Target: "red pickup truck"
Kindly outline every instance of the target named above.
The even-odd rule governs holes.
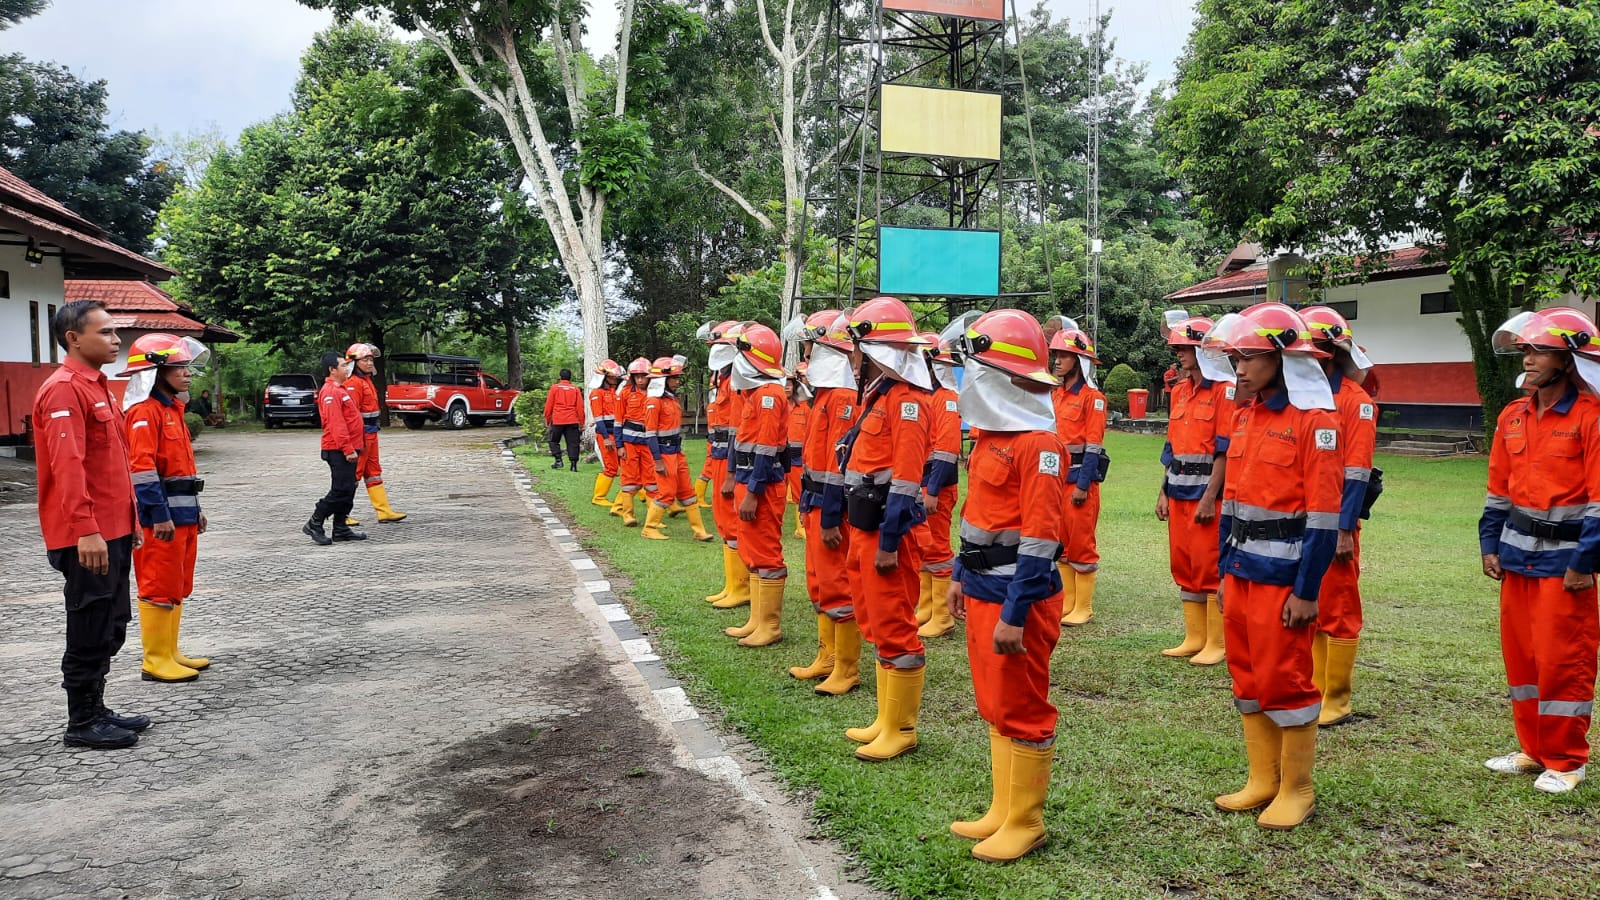
[[[460,429],[494,420],[514,424],[513,402],[520,391],[509,388],[497,378],[483,371],[477,358],[431,354],[402,354],[387,357],[388,386],[385,399],[390,412],[398,414],[407,429],[420,429],[429,421],[441,421],[452,429]]]

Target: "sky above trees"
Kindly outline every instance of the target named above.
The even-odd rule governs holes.
[[[293,0],[153,0],[136,15],[125,0],[54,0],[46,11],[0,34],[0,53],[23,53],[32,60],[56,62],[84,79],[108,81],[111,127],[167,135],[216,130],[232,141],[244,127],[284,111],[299,71],[299,59],[315,33],[332,23],[329,12],[308,9]],[[1190,29],[1193,13],[1192,0],[1102,0],[1102,8],[1112,12],[1111,34],[1122,58],[1151,65],[1147,85],[1170,77]],[[594,2],[594,28],[606,36],[590,49],[606,52],[614,41],[615,3]],[[1089,16],[1089,0],[1047,0],[1052,17],[1083,24]],[[1029,0],[1019,0],[1024,13],[1033,5]]]

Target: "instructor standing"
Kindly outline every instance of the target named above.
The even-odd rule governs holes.
[[[321,457],[330,468],[331,485],[327,494],[317,502],[313,515],[301,530],[318,544],[325,546],[337,541],[366,540],[366,533],[354,531],[345,521],[352,508],[357,479],[357,463],[364,438],[363,426],[357,403],[344,386],[350,375],[352,364],[334,352],[325,352],[321,360],[325,380],[318,394],[318,406],[322,428]],[[323,527],[328,517],[334,517],[331,539]]]
[[[67,352],[67,361],[41,385],[32,411],[38,455],[38,513],[50,565],[65,576],[66,648],[61,664],[69,714],[64,744],[95,749],[114,749],[132,746],[151,721],[143,716],[119,716],[104,706],[103,695],[111,660],[122,647],[131,615],[130,580],[132,553],[141,536],[135,527],[134,493],[128,466],[128,451],[120,407],[99,367],[116,361],[121,344],[111,317],[99,301],[75,301],[62,306],[51,324],[56,342]]]

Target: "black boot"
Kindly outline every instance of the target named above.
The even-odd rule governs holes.
[[[356,541],[363,541],[367,539],[366,533],[353,530],[340,519],[333,526],[331,541],[339,542]]]
[[[69,723],[63,737],[64,745],[100,749],[120,749],[130,747],[138,742],[138,734],[111,723],[100,716],[95,691],[87,687],[68,692]]]
[[[104,700],[105,683],[103,679],[98,684],[95,691],[95,704],[101,720],[129,731],[137,733],[142,732],[148,728],[152,723],[148,717],[143,715],[120,715],[106,706]]]
[[[333,542],[326,533],[323,522],[313,517],[302,528],[302,532],[311,537],[316,544],[323,546],[329,545]],[[348,526],[336,525],[335,530],[336,535],[339,527],[344,527],[348,530]]]
[[[558,470],[562,468],[562,461],[559,455],[557,455],[552,463],[551,468]]]
[[[570,471],[574,472],[578,472],[578,460],[573,458],[570,462]]]

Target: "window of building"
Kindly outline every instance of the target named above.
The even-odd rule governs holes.
[[[59,364],[59,346],[53,338],[53,334],[46,334],[46,342],[49,348],[49,357],[52,364]],[[46,323],[47,329],[53,326],[55,315],[58,307],[52,304],[47,306],[47,312]]]
[[[10,298],[10,281],[9,272],[5,270],[0,270],[0,299],[6,299]]]
[[[1451,291],[1423,293],[1420,300],[1420,313],[1425,314],[1432,314],[1458,312],[1460,308]]]
[[[1351,301],[1332,302],[1325,304],[1339,314],[1348,321],[1353,321],[1357,319],[1358,301],[1350,300]]]
[[[40,314],[38,301],[30,301],[29,306],[30,321],[32,341],[32,363],[35,367],[41,364],[40,346]]]

